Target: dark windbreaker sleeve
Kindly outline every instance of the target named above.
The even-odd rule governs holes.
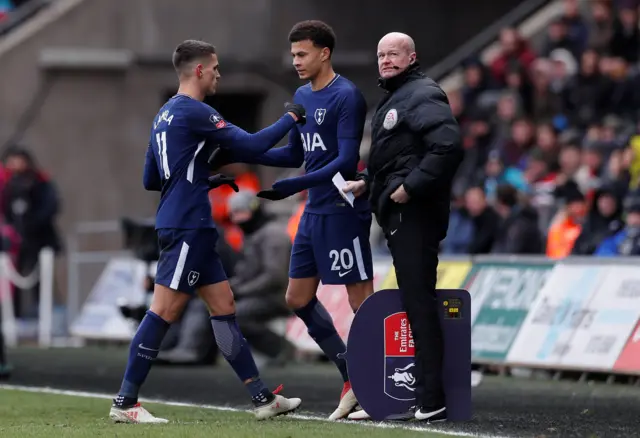
[[[423,197],[447,184],[453,177],[462,160],[463,156],[459,126],[452,113],[445,93],[439,87],[427,86],[414,92],[410,99],[407,122],[410,129],[418,134],[421,139],[425,154],[418,166],[412,170],[403,182],[404,188],[411,197]]]

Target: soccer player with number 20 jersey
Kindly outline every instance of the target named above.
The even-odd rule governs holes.
[[[258,157],[242,161],[270,166],[297,168],[304,163],[306,174],[278,181],[270,189],[257,193],[260,198],[279,200],[308,189],[308,198],[293,245],[289,275],[290,279],[286,297],[288,304],[307,326],[309,334],[339,369],[344,383],[339,405],[329,418],[333,420],[344,418],[357,408],[357,402],[349,381],[345,356],[346,346],[335,329],[331,316],[315,296],[321,279],[323,284],[345,285],[351,307],[355,312],[366,297],[373,293],[373,277],[372,258],[369,240],[371,221],[370,207],[365,197],[357,198],[352,207],[342,196],[332,179],[339,172],[345,180],[352,180],[356,174],[367,109],[364,97],[351,81],[333,71],[331,59],[335,45],[335,35],[328,25],[319,21],[304,21],[295,25],[289,35],[294,66],[300,78],[309,82],[296,90],[293,101],[305,107],[309,118],[304,125],[298,125],[290,131],[288,145],[270,150]]]

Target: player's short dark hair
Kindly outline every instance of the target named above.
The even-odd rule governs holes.
[[[305,20],[294,25],[289,34],[289,42],[292,43],[308,40],[312,42],[316,48],[328,48],[332,54],[335,47],[336,37],[332,28],[327,24],[318,20]]]
[[[216,53],[215,46],[206,42],[195,40],[186,40],[178,45],[173,54],[172,60],[174,68],[179,72],[186,65],[192,62],[206,57]]]

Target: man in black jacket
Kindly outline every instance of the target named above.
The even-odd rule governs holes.
[[[379,84],[386,92],[372,119],[372,141],[367,170],[359,175],[356,181],[349,181],[344,190],[358,196],[368,191],[372,209],[385,234],[392,255],[399,287],[414,337],[416,362],[416,396],[417,406],[403,417],[429,421],[442,421],[447,419],[442,381],[443,340],[437,312],[436,281],[439,245],[446,235],[449,218],[452,180],[463,158],[460,130],[450,108],[446,94],[435,82],[421,73],[418,66],[413,40],[405,34],[392,33],[383,37],[378,45]],[[349,415],[353,419],[367,419],[366,413],[359,411]]]

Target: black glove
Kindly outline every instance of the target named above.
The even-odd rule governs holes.
[[[223,174],[216,174],[208,178],[209,188],[212,189],[219,187],[223,185],[229,185],[235,192],[239,192],[239,188],[235,182],[235,178],[233,177],[227,176]]]
[[[266,199],[274,201],[281,200],[291,196],[291,194],[284,193],[274,189],[270,189],[266,190],[262,190],[255,195],[260,198]]]
[[[296,123],[302,125],[306,124],[306,110],[302,105],[294,103],[285,103],[285,111],[295,114],[298,119]]]

